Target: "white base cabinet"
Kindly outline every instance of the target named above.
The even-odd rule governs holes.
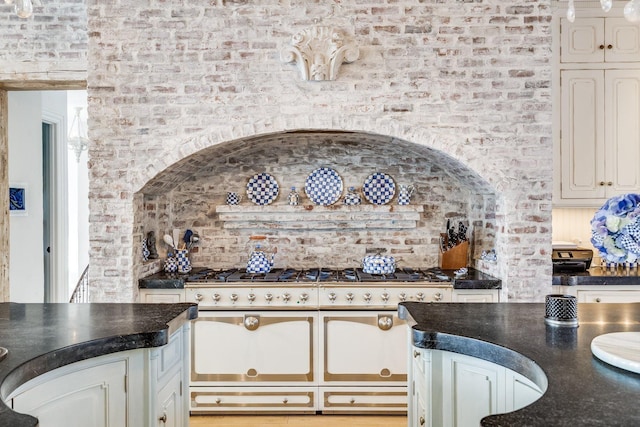
[[[500,302],[500,290],[494,289],[453,289],[452,300],[454,302],[478,302],[483,303]]]
[[[411,346],[412,359],[409,376],[410,392],[409,427],[435,426],[442,427],[454,427],[477,426],[483,417],[493,414],[514,411],[530,404],[539,398],[543,392],[537,385],[525,377],[505,367],[480,359],[460,354],[437,350],[428,350]]]
[[[636,285],[605,285],[601,286],[595,285],[589,285],[581,286],[553,286],[553,293],[558,293],[576,296],[579,303],[623,303],[640,302],[640,286]]]
[[[7,400],[15,411],[32,415],[38,418],[40,427],[118,427],[131,426],[166,427],[188,427],[188,396],[182,391],[187,380],[188,338],[189,324],[172,334],[168,344],[162,347],[125,351],[89,359],[59,368],[32,379],[12,392]]]

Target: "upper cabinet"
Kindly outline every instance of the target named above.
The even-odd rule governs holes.
[[[555,206],[600,206],[611,196],[627,193],[640,193],[640,25],[626,21],[623,17],[606,17],[582,16],[578,15],[574,23],[556,14],[554,38],[554,185],[553,202]]]
[[[562,70],[561,75],[561,106],[562,126],[561,131],[562,175],[562,199],[605,199],[618,194],[633,192],[640,193],[640,70]]]
[[[562,63],[636,62],[640,60],[640,26],[635,23],[631,23],[622,18],[615,18],[581,18],[572,23],[565,19],[561,19],[561,37],[560,46]]]

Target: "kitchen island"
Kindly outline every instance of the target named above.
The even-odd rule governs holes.
[[[405,302],[399,305],[399,316],[407,320],[411,327],[411,344],[421,349],[431,349],[460,354],[491,362],[522,375],[535,384],[544,392],[540,398],[531,404],[514,412],[487,416],[480,421],[483,426],[640,426],[640,375],[613,367],[592,356],[590,345],[593,338],[606,333],[640,331],[640,303],[606,304],[579,304],[578,312],[579,324],[577,328],[547,326],[544,321],[545,308],[543,303],[455,304],[437,304]]]
[[[135,402],[127,401],[128,407],[133,403],[145,403],[144,388],[135,380],[148,376],[148,372],[129,372],[135,369],[148,370],[156,364],[155,359],[163,360],[163,352],[173,335],[175,344],[171,349],[175,362],[168,373],[183,376],[178,362],[182,359],[181,347],[188,350],[187,344],[181,344],[183,332],[188,326],[189,321],[197,317],[197,305],[188,303],[172,304],[31,304],[1,303],[0,308],[0,345],[9,351],[0,364],[0,426],[23,427],[38,425],[38,420],[33,416],[22,414],[11,409],[9,400],[15,397],[15,390],[42,379],[56,370],[66,370],[63,374],[73,373],[73,366],[115,355],[129,355],[117,366],[124,365],[125,379],[128,383],[126,393],[133,394],[142,391]],[[135,425],[150,424],[150,416],[135,415],[134,420],[142,420]],[[154,352],[150,358],[143,359],[138,355],[140,351]],[[110,364],[106,361],[99,366],[89,367],[94,370]],[[155,383],[146,380],[152,389]],[[133,409],[143,412],[140,407]],[[159,381],[164,381],[158,373]],[[66,378],[62,375],[55,379]]]

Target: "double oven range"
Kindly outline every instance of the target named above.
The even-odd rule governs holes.
[[[452,283],[450,278],[437,269],[399,269],[392,275],[369,275],[358,269],[332,269],[319,268],[310,270],[274,269],[266,274],[249,274],[241,269],[222,270],[210,269],[195,269],[185,280],[185,300],[198,302],[200,316],[192,324],[190,400],[192,413],[276,412],[287,413],[404,413],[407,409],[407,329],[404,322],[397,317],[397,304],[402,301],[451,301]]]

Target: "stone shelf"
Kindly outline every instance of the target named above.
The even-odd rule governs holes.
[[[266,206],[248,205],[220,205],[215,208],[225,229],[254,229],[258,228],[281,229],[317,230],[342,229],[415,229],[424,209],[422,205],[384,205],[380,206],[368,205],[347,206],[343,205],[322,206],[308,205],[291,206],[287,205],[270,205]]]

